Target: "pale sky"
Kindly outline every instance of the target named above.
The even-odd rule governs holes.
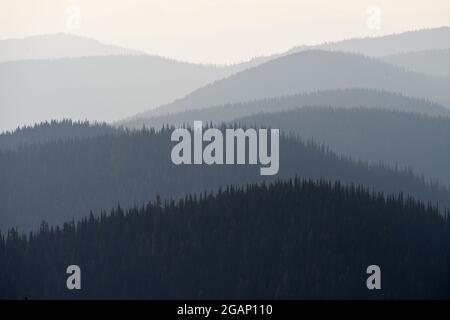
[[[309,1],[299,0],[118,0],[0,0],[0,39],[15,38],[33,35],[65,32],[90,37],[106,43],[113,44],[186,61],[209,63],[230,63],[242,61],[257,56],[283,52],[294,46],[346,39],[352,37],[373,36],[418,29],[450,25],[450,0],[444,0],[313,0]],[[76,19],[79,8],[80,19]],[[376,14],[379,7],[380,15]]]

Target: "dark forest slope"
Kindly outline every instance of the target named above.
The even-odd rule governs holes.
[[[0,236],[0,298],[144,298],[149,299],[174,298],[178,299],[267,298],[360,298],[368,299],[429,298],[449,298],[449,254],[450,228],[449,221],[434,210],[414,201],[372,196],[363,189],[323,183],[317,184],[293,180],[268,186],[251,186],[246,189],[227,189],[216,196],[187,197],[181,202],[169,202],[162,206],[160,202],[125,212],[119,208],[100,218],[89,217],[76,224],[68,224],[56,229],[43,225],[38,233],[25,238],[12,231],[6,236]],[[66,267],[72,263],[81,267],[81,290],[66,290]],[[366,287],[367,267],[374,264],[381,266],[381,290],[368,291]]]

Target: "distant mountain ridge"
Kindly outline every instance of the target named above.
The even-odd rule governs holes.
[[[171,103],[137,115],[135,118],[144,117],[153,117],[173,113],[230,103],[245,102],[264,98],[312,92],[322,90],[363,88],[389,91],[417,98],[423,98],[440,103],[450,108],[450,78],[442,78],[417,74],[378,60],[357,54],[339,52],[321,51],[311,50],[313,51],[305,51],[281,57],[214,82],[194,91],[186,96]]]
[[[323,43],[316,45],[300,45],[292,48],[285,52],[256,58],[225,66],[237,72],[285,55],[307,50],[321,50],[342,51],[362,54],[373,57],[379,57],[428,50],[450,49],[450,26],[415,30],[380,36],[354,38]],[[103,43],[94,39],[69,33],[58,33],[37,35],[21,38],[0,39],[0,62],[33,59],[48,59],[105,55],[149,55],[146,52]]]
[[[304,50],[305,48],[312,49],[316,49],[351,52],[365,55],[373,57],[379,57],[388,55],[434,49],[450,49],[450,26],[444,26],[442,27],[416,30],[381,36],[349,39],[335,42],[330,42],[313,46],[302,46],[293,48],[288,52],[296,52]]]
[[[20,39],[0,40],[0,102],[2,106],[0,113],[0,131],[11,130],[23,125],[28,125],[52,119],[65,119],[99,121],[114,121],[126,118],[161,106],[166,107],[196,90],[237,73],[248,71],[250,67],[260,67],[265,63],[274,61],[296,53],[312,49],[331,50],[341,50],[363,54],[388,60],[393,59],[382,55],[423,50],[447,50],[449,46],[447,39],[450,34],[449,27],[414,31],[380,37],[345,40],[316,46],[305,46],[297,47],[287,52],[228,66],[198,65],[150,55],[143,52],[101,43],[95,40],[70,34],[59,34],[36,36]],[[421,72],[434,74],[436,62],[431,62],[420,69],[408,66],[408,55],[400,55],[396,60],[388,62]],[[210,102],[202,107],[228,103],[245,102],[247,98],[240,100],[230,95],[230,101],[223,97],[217,101]],[[277,92],[264,93],[265,88],[261,88],[261,93],[251,99],[265,98],[269,96],[279,96]],[[429,82],[427,91],[433,91],[436,86],[434,81]],[[420,90],[410,90],[422,97]],[[448,103],[440,99],[433,99],[442,104]],[[288,89],[286,94],[298,93]],[[162,114],[160,108],[154,116]],[[317,86],[320,91],[331,87],[324,88]],[[371,53],[370,48],[378,50]],[[278,73],[274,70],[275,78]]]
[[[142,111],[151,106],[156,106],[169,102],[217,79],[227,75],[227,69],[184,63],[155,56],[143,55],[110,55],[49,60],[31,60],[0,63],[0,131],[11,130],[21,126],[54,119],[65,119],[99,121],[114,121]]]
[[[249,61],[238,64],[234,67],[241,71],[247,68],[252,67],[283,56],[290,54],[308,50],[316,50],[339,51],[361,54],[372,57],[381,57],[389,55],[395,55],[426,50],[450,49],[450,26],[444,26],[442,27],[416,30],[381,36],[371,37],[355,38],[338,41],[328,42],[316,45],[302,45],[294,47],[285,52],[261,57],[257,57]]]
[[[395,65],[400,66],[415,72],[445,77],[450,77],[450,49],[441,49],[417,51],[385,56],[379,58],[383,61],[391,63]]]
[[[118,122],[126,127],[133,128],[151,127],[159,128],[167,124],[175,126],[179,126],[185,123],[191,123],[195,120],[217,123],[232,121],[242,117],[260,113],[269,113],[297,109],[307,106],[311,107],[318,106],[327,106],[335,108],[348,108],[361,107],[400,111],[411,113],[423,114],[435,117],[440,116],[450,118],[450,109],[446,108],[441,105],[422,99],[417,99],[386,91],[355,88],[357,89],[327,90],[277,97],[269,97],[241,103],[232,104],[216,105],[205,108],[191,110],[153,117],[136,117],[124,122]]]
[[[58,34],[39,35],[22,38],[0,40],[0,62],[16,61],[21,60],[54,59],[65,58],[71,58],[93,56],[118,55],[144,55],[144,52],[129,49],[114,45],[110,45],[104,44],[96,40],[89,38],[66,33],[60,33]]]
[[[358,160],[368,161],[370,163],[385,163],[391,166],[409,167],[417,174],[421,174],[450,187],[450,118],[434,118],[402,112],[377,109],[357,108],[345,108],[337,109],[316,106],[272,113],[261,113],[234,120],[244,126],[253,127],[258,126],[277,128],[286,134],[290,133],[298,135],[306,140],[311,139],[316,142],[327,146],[334,152]]]

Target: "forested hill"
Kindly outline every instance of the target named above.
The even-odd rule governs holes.
[[[174,165],[170,157],[172,147],[176,144],[169,139],[173,129],[166,128],[160,131],[148,130],[124,132],[31,145],[12,151],[0,151],[0,229],[4,230],[12,226],[25,230],[39,226],[42,220],[47,220],[51,225],[86,216],[91,210],[96,214],[120,204],[125,207],[146,203],[156,196],[177,198],[193,192],[201,192],[205,190],[216,190],[221,186],[231,184],[242,185],[248,183],[259,182],[265,179],[288,178],[298,175],[303,178],[337,180],[343,183],[352,183],[361,184],[376,191],[388,193],[404,192],[426,202],[438,203],[441,208],[450,206],[449,191],[435,184],[429,184],[409,171],[394,170],[382,165],[370,165],[352,162],[329,151],[311,142],[305,143],[295,138],[280,137],[280,168],[277,176],[260,176],[260,165]]]
[[[21,236],[14,230],[0,236],[0,298],[147,298],[151,299],[294,298],[450,298],[449,258],[450,220],[431,208],[409,199],[375,196],[358,187],[345,187],[324,182],[314,183],[296,179],[271,185],[251,186],[244,188],[227,188],[214,195],[189,196],[180,201],[155,202],[139,209],[123,210],[119,207],[106,216],[85,218],[81,221],[54,228],[44,224],[36,235]],[[382,290],[368,290],[366,286],[366,268],[373,263],[381,267]],[[66,267],[72,264],[80,265],[82,290],[66,290]]]
[[[286,132],[293,132],[305,139],[310,139],[328,146],[336,153],[345,155],[355,159],[360,159],[375,163],[381,161],[393,166],[398,165],[411,167],[413,172],[423,174],[428,177],[438,180],[446,186],[450,186],[450,118],[436,118],[420,115],[407,113],[365,108],[338,109],[315,106],[274,113],[262,113],[235,120],[242,125],[251,126],[270,126]]]
[[[215,123],[234,121],[239,118],[263,112],[269,113],[296,109],[307,106],[326,106],[336,108],[348,108],[363,107],[423,114],[429,115],[435,117],[440,116],[450,118],[450,109],[428,100],[413,98],[390,92],[370,89],[354,88],[352,89],[330,90],[324,90],[285,96],[271,97],[233,104],[213,105],[206,108],[184,111],[161,116],[149,117],[137,117],[129,119],[122,123],[128,127],[141,129],[142,126],[159,128],[167,124],[178,126],[184,123],[189,123],[195,120],[211,121]]]
[[[87,121],[74,121],[67,119],[59,121],[54,120],[39,123],[32,126],[26,126],[18,128],[14,131],[10,131],[0,134],[0,150],[8,150],[17,149],[21,147],[25,147],[32,144],[39,144],[47,142],[63,140],[89,137],[120,132],[121,128],[115,128],[105,123],[91,123]]]

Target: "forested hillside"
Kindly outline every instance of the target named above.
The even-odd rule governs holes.
[[[176,144],[169,140],[173,129],[166,128],[160,131],[150,130],[129,131],[30,145],[20,149],[0,152],[0,229],[4,230],[8,227],[16,226],[25,231],[38,226],[43,219],[53,224],[86,216],[90,210],[97,214],[102,210],[106,210],[120,204],[125,207],[138,206],[159,195],[163,198],[171,197],[178,198],[192,192],[200,192],[204,190],[216,190],[221,186],[228,184],[240,185],[265,179],[288,178],[297,175],[304,178],[338,180],[344,183],[358,183],[377,191],[409,194],[420,200],[439,204],[440,208],[450,207],[450,199],[448,190],[436,184],[429,184],[423,178],[419,178],[410,171],[394,170],[384,165],[368,165],[364,163],[356,163],[336,155],[327,149],[312,142],[304,142],[294,137],[280,137],[280,169],[276,177],[260,176],[259,165],[238,165],[234,166],[220,165],[174,165],[170,159],[171,149]]]
[[[334,152],[358,159],[366,160],[375,163],[381,161],[391,165],[410,166],[415,173],[419,173],[450,186],[450,118],[433,118],[419,115],[375,109],[359,108],[345,109],[321,108],[316,106],[275,113],[263,113],[235,120],[243,125],[250,126],[270,126],[286,132],[293,132],[305,139],[312,139],[317,142],[329,146]]]
[[[449,257],[450,225],[448,217],[444,217],[431,208],[410,199],[376,196],[358,187],[344,187],[339,184],[305,182],[296,179],[271,185],[251,186],[244,188],[223,188],[217,195],[205,194],[187,197],[180,201],[155,202],[146,206],[125,211],[119,207],[106,216],[85,218],[81,221],[54,228],[43,223],[38,233],[23,236],[13,230],[0,236],[0,298],[147,298],[151,299],[172,298],[182,299],[261,298],[449,298],[450,263]],[[366,290],[366,267],[374,264],[379,265],[382,273],[382,290]],[[81,290],[66,290],[66,267],[72,264],[79,265],[82,271]]]
[[[122,123],[127,127],[140,129],[142,126],[159,128],[167,124],[178,126],[184,123],[190,123],[196,120],[211,121],[215,123],[232,121],[242,117],[260,113],[263,112],[270,113],[295,109],[307,106],[326,106],[336,108],[349,108],[362,107],[396,111],[401,111],[418,114],[423,114],[435,117],[440,116],[450,118],[450,109],[424,99],[417,99],[385,91],[358,88],[356,89],[328,90],[277,97],[269,97],[262,99],[246,102],[211,106],[206,108],[175,113],[166,115],[147,118],[143,117],[129,119]]]
[[[61,141],[70,139],[90,137],[100,135],[116,133],[120,132],[120,128],[116,128],[106,124],[107,123],[90,123],[87,121],[74,121],[66,119],[59,121],[53,120],[49,122],[44,122],[36,124],[32,126],[26,126],[18,128],[14,131],[10,131],[0,134],[0,150],[12,150],[34,144],[38,144],[55,141]]]

